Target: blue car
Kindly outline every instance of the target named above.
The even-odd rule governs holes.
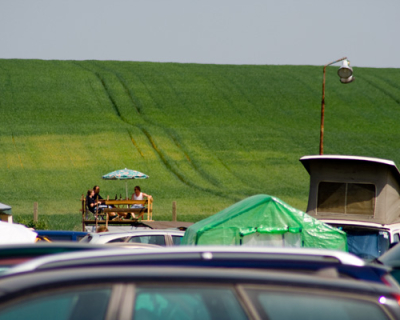
[[[87,232],[77,231],[69,231],[49,230],[35,230],[35,231],[40,237],[44,237],[51,241],[51,242],[66,241],[70,241],[79,242],[83,237],[87,235]]]

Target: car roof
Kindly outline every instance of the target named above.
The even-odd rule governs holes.
[[[153,234],[151,233],[160,234],[171,234],[184,235],[185,231],[178,230],[174,229],[144,229],[142,230],[121,231],[111,231],[98,233],[92,232],[88,234],[93,235],[97,235],[101,237],[103,236],[112,235],[123,235],[148,234]]]
[[[102,249],[106,249],[109,247],[104,244],[92,244],[72,242],[38,242],[34,243],[12,244],[0,245],[0,258],[4,257],[22,255],[31,255],[33,256],[45,254],[60,253],[66,252],[87,250]]]
[[[161,282],[168,283],[186,283],[217,284],[265,284],[298,286],[304,289],[308,287],[317,288],[324,288],[330,290],[341,290],[347,292],[360,292],[371,294],[375,296],[383,294],[400,294],[399,290],[387,286],[365,281],[355,281],[351,279],[331,279],[317,273],[304,275],[289,272],[269,271],[259,271],[240,269],[202,268],[160,267],[148,266],[146,267],[100,267],[96,268],[86,267],[56,270],[37,271],[16,276],[11,276],[0,278],[0,298],[7,294],[16,296],[20,293],[27,290],[32,291],[42,288],[55,287],[65,287],[71,285],[97,284],[104,283],[148,282],[153,284]]]
[[[8,271],[12,273],[28,272],[37,269],[45,269],[58,268],[83,265],[109,264],[125,264],[130,262],[134,264],[139,262],[146,263],[164,262],[171,263],[173,258],[177,261],[184,261],[189,259],[201,261],[205,261],[215,259],[225,259],[229,257],[233,259],[243,260],[254,259],[294,261],[301,261],[309,263],[318,263],[328,265],[347,265],[361,267],[366,265],[365,261],[352,254],[345,252],[326,249],[302,248],[251,247],[239,246],[174,246],[170,247],[163,247],[159,249],[143,250],[134,251],[114,248],[114,251],[89,251],[84,253],[74,252],[39,258],[17,266]]]
[[[33,230],[40,235],[85,235],[89,232],[81,231],[76,231],[58,230]]]
[[[183,237],[185,232],[184,231],[167,229],[149,229],[147,230],[140,230],[111,232],[92,233],[88,233],[80,242],[95,242],[100,241],[104,241],[108,239],[112,240],[113,239],[125,237],[140,236],[159,235],[163,235],[168,234],[172,236],[179,236]],[[87,241],[88,237],[91,240]]]
[[[331,219],[330,219],[319,218],[317,219],[325,223],[332,224],[346,225],[353,226],[366,227],[382,229],[390,230],[393,229],[400,229],[400,223],[398,223],[383,225],[379,223],[370,222],[366,222],[354,220]]]
[[[81,251],[105,249],[109,249],[113,248],[103,244],[82,244],[75,242],[36,242],[38,243],[16,244],[8,244],[0,246],[0,273],[2,273],[6,270],[14,266],[39,257],[56,254]]]

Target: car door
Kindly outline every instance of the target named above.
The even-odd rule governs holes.
[[[78,320],[101,319],[116,319],[115,315],[120,311],[120,305],[123,295],[124,286],[119,284],[105,284],[103,285],[92,284],[86,285],[69,286],[62,288],[57,287],[38,290],[22,295],[6,303],[2,303],[0,311],[0,320],[15,320],[19,319],[40,320]]]

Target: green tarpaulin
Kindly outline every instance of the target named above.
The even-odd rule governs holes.
[[[272,196],[266,195],[255,195],[239,202],[223,210],[216,214],[194,224],[188,228],[182,241],[183,245],[233,245],[301,247],[324,248],[347,251],[347,242],[345,233],[318,220]]]

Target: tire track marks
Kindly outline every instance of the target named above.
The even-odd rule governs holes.
[[[367,78],[362,77],[361,79],[362,79],[370,85],[378,90],[387,96],[397,104],[400,105],[400,99],[391,93],[385,88],[380,86],[375,82],[372,81]],[[387,83],[387,81],[385,81],[385,79],[377,77],[379,79]],[[387,84],[396,89],[398,89],[399,88],[390,85],[390,83]]]
[[[113,98],[112,93],[106,82],[105,77],[95,70],[91,70],[80,65],[79,66],[92,73],[99,81],[107,97],[110,101],[115,112],[119,119],[130,126],[135,127],[142,131],[146,137],[150,145],[168,171],[172,173],[178,180],[190,187],[222,197],[237,201],[239,198],[226,197],[226,194],[217,190],[221,187],[217,180],[213,178],[194,164],[189,155],[188,151],[182,147],[175,135],[170,133],[171,129],[162,126],[153,122],[143,115],[141,104],[137,100],[131,92],[124,78],[118,73],[93,63],[97,67],[115,77],[123,90],[128,97],[137,113],[142,118],[143,122],[156,127],[161,128],[166,135],[174,144],[179,151],[184,155],[190,166],[197,174],[200,177],[215,187],[216,190],[202,187],[192,182],[184,176],[186,175],[172,165],[159,147],[157,147],[149,131],[141,125],[134,124],[124,117],[121,112],[116,99]],[[132,133],[128,131],[128,134],[133,146],[143,158],[145,157],[142,151],[138,146],[136,142],[133,138]],[[138,78],[154,102],[156,106],[160,107],[157,101],[152,94],[145,82],[137,75]],[[162,76],[163,81],[169,85],[174,92],[175,90],[167,80]]]
[[[171,165],[168,160],[163,153],[157,146],[154,141],[150,133],[145,129],[141,127],[141,130],[148,140],[150,144],[164,165],[167,169],[169,171],[179,180],[184,184],[188,186],[199,190],[205,192],[222,197],[222,198],[231,200],[239,202],[240,198],[228,196],[222,192],[216,190],[212,190],[208,188],[204,188],[186,179],[184,175],[182,174]]]

